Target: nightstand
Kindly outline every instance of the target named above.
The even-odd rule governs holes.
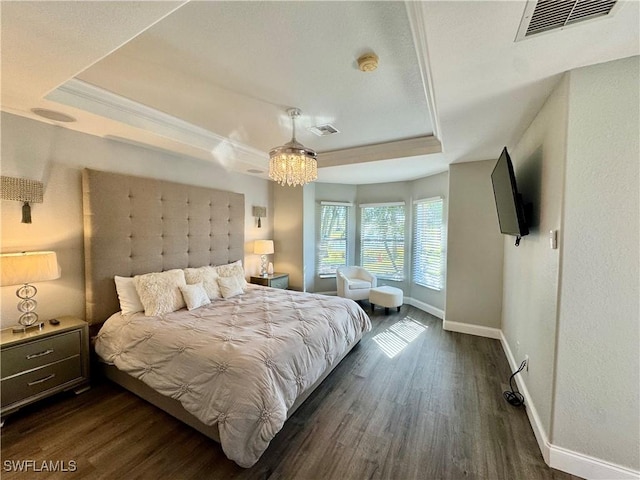
[[[32,330],[25,333],[13,333],[11,328],[0,331],[0,413],[2,417],[15,411],[24,406],[59,392],[71,389],[78,393],[89,389],[89,335],[88,324],[83,320],[69,316],[58,318],[60,324],[52,325],[47,322],[41,330]]]
[[[275,273],[270,275],[264,276],[250,276],[250,283],[265,286],[274,288],[287,289],[289,285],[289,274],[285,273]]]

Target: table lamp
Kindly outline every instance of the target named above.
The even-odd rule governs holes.
[[[18,321],[19,325],[13,328],[13,332],[23,332],[30,328],[42,328],[44,322],[38,322],[38,316],[35,311],[37,304],[35,297],[38,289],[30,283],[53,280],[60,277],[60,270],[55,251],[40,251],[38,252],[6,253],[0,255],[0,286],[20,285],[16,292],[17,297],[21,299],[18,303],[17,308],[22,314]]]
[[[274,244],[273,240],[256,240],[254,244],[254,254],[261,254],[261,272],[260,272],[263,277],[267,277],[267,255],[274,253]]]

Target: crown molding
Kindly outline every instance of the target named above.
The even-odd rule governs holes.
[[[212,155],[219,152],[234,155],[236,159],[258,166],[264,167],[264,163],[268,158],[267,153],[260,151],[240,142],[216,134],[210,131],[155,109],[77,79],[71,79],[47,95],[46,99],[70,106],[103,117],[176,141],[207,152]]]
[[[428,106],[429,113],[434,135],[437,139],[441,139],[441,132],[435,97],[434,87],[429,58],[429,54],[424,9],[425,2],[407,1],[405,4],[412,34],[413,41],[415,48],[425,96]]]
[[[442,150],[440,142],[436,137],[429,135],[396,141],[362,146],[318,153],[318,168],[353,164],[384,160],[440,153]]]

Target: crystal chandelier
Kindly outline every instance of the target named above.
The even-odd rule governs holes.
[[[282,146],[274,148],[270,151],[269,178],[283,185],[293,186],[304,185],[317,179],[317,163],[316,159],[317,155],[315,151],[305,147],[295,140],[295,118],[301,115],[301,110],[294,108],[287,111],[292,120],[292,137],[291,141]]]

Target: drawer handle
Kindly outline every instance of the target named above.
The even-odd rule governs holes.
[[[28,360],[40,357],[53,353],[55,351],[52,349],[48,349],[46,350],[38,353],[27,355],[26,358]]]
[[[28,386],[32,386],[38,384],[43,383],[55,377],[55,374],[50,374],[48,376],[38,380],[33,381],[28,383]]]

